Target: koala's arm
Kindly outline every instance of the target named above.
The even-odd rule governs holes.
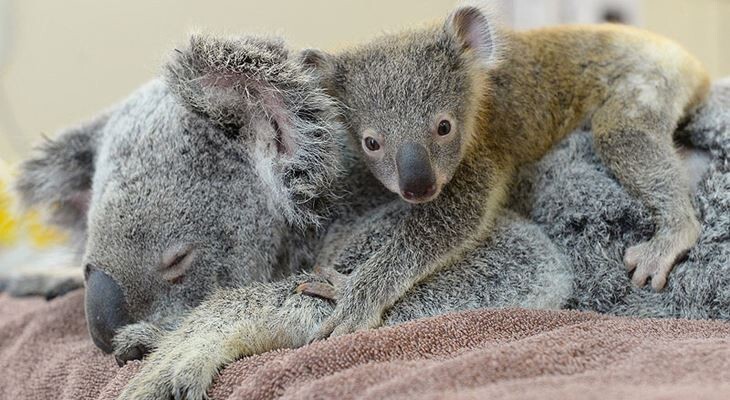
[[[299,347],[307,343],[314,335],[323,320],[331,313],[333,306],[331,301],[297,293],[297,286],[304,282],[317,281],[313,276],[297,275],[275,283],[257,284],[240,289],[220,291],[189,314],[179,328],[162,337],[152,353],[146,358],[142,369],[132,380],[122,393],[120,399],[153,399],[182,398],[201,399],[217,374],[222,367],[241,357],[265,352],[273,349]],[[121,331],[122,336],[135,337],[135,332]]]
[[[324,323],[318,337],[322,338],[380,326],[384,312],[405,294],[411,287],[443,266],[448,265],[475,246],[491,228],[497,211],[500,207],[511,171],[507,162],[496,163],[476,154],[467,154],[451,182],[445,186],[443,193],[431,202],[406,208],[397,221],[382,221],[392,225],[391,232],[378,246],[376,251],[361,264],[353,267],[353,272],[345,285],[332,317]]]
[[[347,278],[325,267],[313,275],[292,276],[280,281],[260,284],[220,292],[194,310],[174,332],[163,332],[144,324],[129,325],[115,336],[116,350],[121,351],[141,344],[155,350],[145,360],[142,368],[123,393],[121,399],[167,399],[177,394],[177,398],[201,398],[221,368],[238,358],[280,348],[303,346],[312,339],[324,320],[333,312],[334,307],[331,301],[299,294],[308,293],[339,301]],[[420,318],[473,308],[518,306],[534,308],[560,308],[571,294],[573,278],[571,270],[559,251],[537,226],[511,213],[499,215],[489,240],[483,242],[457,263],[432,275],[415,286],[386,313],[386,325],[394,325]],[[354,242],[360,243],[380,240],[381,236],[370,234],[372,229],[361,229],[361,225],[389,223],[390,219],[376,212],[351,229],[353,236],[343,236]],[[346,259],[352,249],[352,244],[340,256]]]
[[[297,275],[277,282],[251,285],[244,288],[219,292],[191,312],[177,329],[162,336],[156,343],[144,343],[154,351],[145,359],[142,369],[123,391],[120,399],[202,398],[221,368],[238,358],[281,348],[290,348],[302,346],[318,336],[323,324],[334,313],[335,307],[330,300],[298,294],[297,290],[302,283],[320,282],[328,283],[328,276]],[[475,229],[480,223],[484,208],[484,193],[475,193],[451,200],[452,194],[444,193],[449,196],[439,201],[461,207],[468,211],[441,213],[432,225],[426,223],[430,208],[418,207],[419,213],[408,212],[401,218],[381,222],[393,227],[393,236],[365,263],[357,268],[384,267],[387,274],[394,271],[388,261],[406,263],[410,273],[425,277],[437,262],[446,262],[447,257],[437,258],[451,251],[454,255],[459,246],[445,246],[444,243],[458,244],[457,237],[469,237],[470,233],[464,230],[468,225]],[[422,314],[407,311],[442,309],[421,304],[417,297],[398,314],[401,320],[414,318]],[[381,283],[396,282],[403,291],[396,299],[413,285],[401,283],[410,275],[391,275]],[[134,343],[147,333],[124,330],[135,329],[133,325],[122,330],[117,336],[131,338]],[[417,229],[430,228],[428,233],[415,240],[406,236],[407,229]],[[336,283],[339,302],[350,284],[359,281],[347,279],[344,284]],[[431,240],[437,242],[434,248],[441,252],[426,251],[415,255]],[[124,340],[115,338],[115,343],[121,351],[131,346],[125,346]],[[367,290],[381,289],[377,280],[372,280]],[[368,278],[379,271],[373,268],[359,278]],[[431,264],[419,269],[422,260],[431,260]],[[470,183],[459,179],[451,182],[460,185]],[[433,287],[424,289],[425,293],[436,294]],[[443,311],[460,308],[443,306]],[[400,254],[403,248],[408,248],[409,254]],[[450,294],[454,291],[450,288],[441,292]]]

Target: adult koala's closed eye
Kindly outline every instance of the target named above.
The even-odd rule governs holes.
[[[217,288],[243,286],[252,282],[272,280],[311,265],[316,239],[314,228],[322,214],[321,203],[329,194],[330,183],[340,169],[336,142],[332,137],[331,105],[278,40],[251,38],[220,41],[196,35],[166,68],[166,80],[154,80],[93,122],[66,132],[40,149],[39,154],[25,163],[17,185],[26,204],[53,207],[55,220],[82,237],[87,319],[92,338],[99,348],[111,353],[114,334],[128,324],[144,321],[166,328],[174,326],[177,318]],[[121,358],[138,358],[147,350],[141,347]]]

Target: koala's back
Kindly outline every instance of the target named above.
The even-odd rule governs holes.
[[[504,142],[494,144],[515,155],[519,161],[533,161],[545,154],[555,142],[590,120],[592,113],[608,100],[623,97],[631,100],[637,109],[672,109],[675,115],[685,116],[697,107],[705,97],[709,88],[709,77],[699,61],[679,45],[667,39],[649,32],[620,25],[619,24],[561,26],[520,32],[504,31],[503,58],[498,66],[489,72],[490,92],[483,110],[485,117],[484,140],[489,140],[488,135]]]

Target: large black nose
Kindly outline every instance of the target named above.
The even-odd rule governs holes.
[[[121,288],[111,277],[94,266],[90,264],[87,269],[85,305],[87,323],[90,335],[96,346],[106,353],[111,353],[113,349],[112,340],[116,331],[131,322],[128,312],[124,295]]]
[[[430,198],[436,191],[436,178],[426,148],[419,144],[411,142],[402,145],[396,155],[396,163],[398,171],[399,183],[399,187],[402,196],[408,200],[417,201]]]

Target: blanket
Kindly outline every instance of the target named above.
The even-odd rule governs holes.
[[[589,312],[508,309],[472,311],[419,320],[389,328],[367,331],[318,342],[295,350],[281,350],[239,360],[224,370],[209,393],[212,399],[314,399],[318,398],[441,399],[615,399],[630,398],[653,399],[727,399],[730,392],[730,324],[716,321],[639,319],[608,316]],[[140,366],[140,362],[133,362],[120,369],[113,359],[96,348],[88,338],[83,316],[83,291],[77,291],[49,302],[39,299],[15,299],[0,295],[0,399],[114,399]]]

